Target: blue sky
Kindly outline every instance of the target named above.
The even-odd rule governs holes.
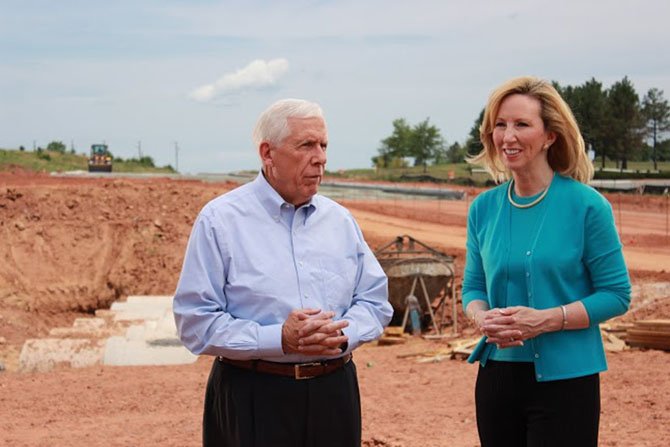
[[[221,172],[259,168],[258,158],[251,142],[251,131],[260,112],[273,101],[289,96],[319,101],[325,112],[330,134],[328,170],[369,166],[381,139],[391,134],[391,121],[402,116],[413,124],[427,118],[440,129],[447,143],[463,142],[491,90],[509,77],[530,74],[576,86],[595,76],[606,87],[628,75],[641,97],[651,87],[661,88],[670,99],[670,2],[665,0],[613,1],[478,0],[428,1],[284,1],[72,0],[47,1],[0,0],[0,148],[43,146],[57,139],[83,153],[91,144],[105,141],[116,156],[151,155],[158,164],[175,164],[175,141],[179,146],[179,170],[186,173]]]

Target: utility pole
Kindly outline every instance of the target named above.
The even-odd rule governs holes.
[[[175,169],[178,174],[179,170],[178,159],[179,149],[178,143],[176,140],[175,142]]]
[[[138,146],[137,144],[138,150],[138,159],[141,159],[142,157],[141,141],[142,140],[138,141]]]

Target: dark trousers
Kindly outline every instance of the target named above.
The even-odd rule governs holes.
[[[203,447],[218,447],[359,447],[361,443],[361,422],[360,399],[355,364],[351,361],[332,373],[306,380],[297,380],[293,378],[256,372],[224,364],[215,359],[209,378],[205,398],[203,425]]]
[[[485,367],[480,366],[475,389],[475,395],[478,431],[482,447],[597,447],[600,408],[599,374],[570,379],[544,382],[536,382],[533,362],[499,362],[489,360]]]

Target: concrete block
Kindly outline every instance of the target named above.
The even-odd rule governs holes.
[[[110,308],[114,313],[114,321],[142,320],[153,319],[159,319],[164,315],[167,310],[171,312],[172,304],[172,297],[166,296],[130,296],[126,302],[114,302]]]
[[[105,340],[93,339],[71,339],[46,338],[44,339],[29,339],[24,344],[19,359],[19,370],[27,372],[43,372],[51,370],[56,366],[63,365],[74,367],[82,367],[91,366],[102,362]]]
[[[76,318],[73,324],[73,328],[76,328],[84,330],[89,330],[93,331],[98,330],[106,326],[106,321],[104,318],[93,317],[89,318]]]
[[[130,341],[141,341],[143,342],[146,338],[146,329],[144,324],[136,324],[128,327],[126,330],[124,338]]]
[[[97,310],[95,318],[78,318],[70,328],[55,328],[50,331],[51,338],[36,340],[27,340],[20,355],[20,368],[25,371],[46,371],[57,365],[66,364],[75,367],[89,366],[99,364],[122,366],[127,365],[158,365],[192,363],[198,358],[186,349],[178,338],[172,310],[172,296],[129,296],[126,302],[113,302],[109,310]]]
[[[182,346],[163,345],[154,343],[150,344],[144,341],[136,340],[129,340],[124,337],[116,336],[108,338],[104,351],[103,364],[108,365],[120,366],[141,365],[158,365],[181,364],[193,363],[198,358]]]

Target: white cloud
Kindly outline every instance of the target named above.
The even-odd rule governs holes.
[[[207,102],[212,100],[220,96],[245,90],[261,88],[275,85],[280,78],[288,71],[289,64],[287,59],[279,58],[267,61],[259,59],[253,61],[245,67],[233,73],[226,74],[213,83],[201,86],[192,91],[189,96],[196,101]]]

